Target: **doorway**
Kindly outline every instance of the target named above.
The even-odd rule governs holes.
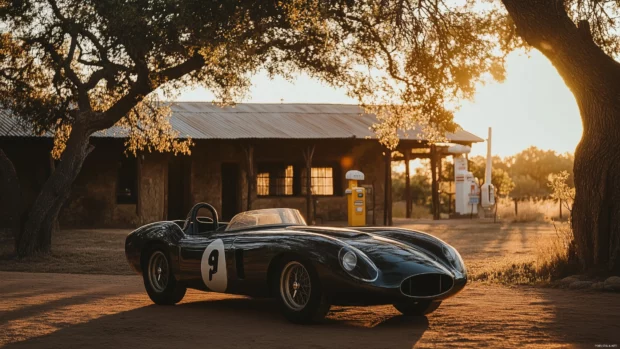
[[[190,158],[186,156],[173,156],[170,160],[168,166],[167,214],[167,220],[181,220],[185,219],[189,210],[189,201],[191,165]]]
[[[222,195],[222,206],[221,219],[224,221],[228,221],[239,212],[239,165],[235,163],[223,163],[221,169]]]

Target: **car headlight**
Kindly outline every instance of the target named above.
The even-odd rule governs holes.
[[[365,282],[374,282],[378,276],[378,270],[374,263],[363,252],[352,246],[342,247],[338,255],[338,258],[343,269],[352,277]]]
[[[342,260],[342,264],[344,269],[348,271],[352,271],[355,267],[357,263],[357,256],[352,251],[348,251],[343,255]]]

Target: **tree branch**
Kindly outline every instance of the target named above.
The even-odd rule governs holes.
[[[179,65],[157,72],[146,75],[141,73],[136,81],[133,85],[128,94],[119,99],[116,103],[105,112],[101,113],[91,114],[92,118],[88,125],[89,132],[94,132],[112,127],[117,122],[126,115],[140,102],[150,93],[166,82],[171,80],[175,80],[204,67],[205,61],[203,57],[199,54],[195,55]]]

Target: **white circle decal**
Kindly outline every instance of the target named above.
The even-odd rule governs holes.
[[[209,244],[203,254],[201,262],[201,272],[203,281],[210,290],[216,292],[225,292],[227,287],[227,275],[225,253],[223,240],[218,239]]]

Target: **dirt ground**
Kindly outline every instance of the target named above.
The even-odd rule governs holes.
[[[122,243],[126,232],[110,232],[72,231],[58,236],[60,243],[55,245],[56,256],[24,264],[0,259],[0,270],[37,270],[88,273],[92,275],[45,273],[0,272],[0,347],[13,348],[193,348],[413,348],[477,348],[482,347],[501,348],[532,347],[547,348],[574,347],[595,348],[597,344],[617,348],[620,344],[620,294],[611,293],[528,287],[510,287],[473,282],[458,295],[444,302],[438,311],[426,317],[405,318],[390,306],[362,307],[333,307],[325,324],[308,326],[288,324],[272,301],[190,291],[179,305],[171,307],[154,306],[144,291],[141,278],[136,275],[100,275],[104,273],[125,273],[128,268],[122,254]],[[396,220],[399,225],[430,232],[455,246],[461,253],[470,269],[482,268],[487,265],[520,258],[531,258],[539,242],[554,235],[553,226],[540,223],[511,225],[461,221],[440,223]],[[70,242],[77,234],[99,243],[72,251]],[[73,256],[78,260],[69,263],[63,261]]]
[[[444,348],[449,347],[470,348],[489,347],[496,348],[539,347],[544,348],[577,347],[594,348],[596,344],[620,344],[620,298],[617,294],[584,292],[526,287],[511,288],[473,283],[457,296],[448,300],[434,313],[426,317],[404,318],[390,306],[360,307],[333,307],[325,324],[308,326],[288,324],[272,301],[190,291],[179,305],[171,307],[153,305],[144,292],[141,279],[137,276],[79,275],[0,272],[0,344],[8,348],[207,348]]]

